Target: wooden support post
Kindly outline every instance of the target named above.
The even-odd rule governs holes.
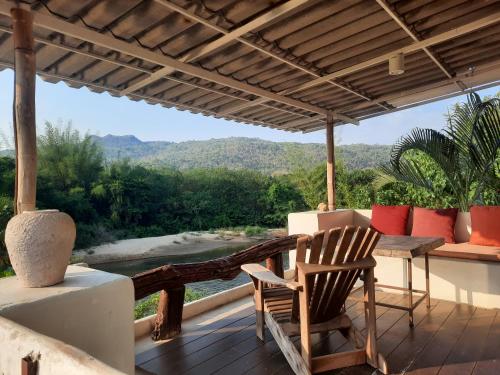
[[[29,355],[21,359],[21,375],[36,375],[38,372],[38,361],[33,359],[33,358]]]
[[[334,134],[333,117],[331,113],[327,114],[326,131],[327,157],[327,184],[328,206],[328,210],[332,211],[336,209],[335,179],[335,167],[334,144]]]
[[[256,335],[261,341],[265,341],[264,306],[264,300],[263,296],[264,282],[254,279],[253,278],[255,288],[254,297],[255,301],[256,317]]]
[[[266,268],[273,272],[276,276],[283,278],[284,277],[284,273],[283,258],[282,253],[278,253],[266,259]]]
[[[182,317],[185,291],[185,286],[161,291],[160,294],[160,298],[154,328],[152,334],[152,339],[156,341],[173,337],[181,332]]]
[[[30,11],[22,8],[15,8],[11,10],[13,29],[15,72],[14,107],[13,117],[16,152],[16,213],[21,213],[26,210],[35,210],[36,202],[36,180],[37,164],[35,106],[35,88],[36,70],[33,33],[33,17]]]
[[[364,303],[365,320],[366,328],[366,352],[367,362],[372,366],[379,369],[377,345],[376,342],[376,320],[375,295],[374,268],[369,268],[364,270],[364,295],[363,299]]]

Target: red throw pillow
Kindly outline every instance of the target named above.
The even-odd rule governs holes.
[[[500,206],[474,206],[470,209],[472,233],[469,242],[476,245],[493,246],[500,246]]]
[[[410,207],[409,205],[393,206],[373,205],[372,208],[371,228],[374,229],[383,234],[390,235],[407,235],[407,225]]]
[[[435,237],[443,237],[446,243],[455,243],[454,228],[456,219],[458,212],[458,208],[438,209],[428,209],[415,207],[413,211],[413,219],[412,236]]]

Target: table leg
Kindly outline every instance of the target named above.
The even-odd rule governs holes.
[[[413,328],[414,325],[413,320],[413,299],[412,278],[412,261],[409,257],[407,260],[407,267],[408,289],[408,302],[409,322],[409,326]]]
[[[426,290],[427,294],[426,299],[426,304],[427,308],[430,308],[430,287],[429,268],[429,257],[427,253],[425,253],[425,268],[426,286]]]

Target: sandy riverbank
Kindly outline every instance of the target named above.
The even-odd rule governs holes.
[[[87,249],[75,251],[73,255],[74,262],[83,262],[91,264],[130,260],[173,255],[190,254],[213,250],[221,247],[249,245],[258,241],[273,238],[282,233],[272,230],[270,230],[262,235],[254,237],[247,237],[244,233],[226,232],[208,233],[210,232],[188,232],[165,236],[133,239],[122,240],[89,248]]]

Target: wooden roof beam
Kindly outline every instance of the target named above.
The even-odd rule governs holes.
[[[498,79],[490,83],[480,84],[462,91],[457,91],[435,97],[406,104],[387,111],[383,111],[367,115],[361,117],[361,120],[365,120],[383,115],[408,109],[442,100],[443,100],[470,93],[494,87],[498,87],[500,84],[500,76],[497,75]],[[298,127],[304,133],[308,133],[318,131],[324,129],[324,124],[319,125],[313,124],[304,126],[304,128]],[[427,90],[438,89],[441,87],[435,85],[427,85]],[[414,91],[416,92],[404,92],[404,96],[412,94],[417,94],[425,90]],[[447,82],[451,83],[454,81],[448,79],[439,83]],[[399,98],[397,94],[392,96],[393,99]]]
[[[423,85],[415,88],[402,90],[385,95],[377,97],[377,100],[390,102],[423,92],[435,89],[444,85],[452,83],[456,81],[456,79],[465,80],[472,74],[468,71],[466,71],[456,75],[455,77]],[[500,68],[500,62],[494,62],[490,64],[486,64],[476,67],[473,77],[485,77],[484,80],[491,80],[497,82],[500,78],[499,74],[497,73]],[[355,111],[356,110],[365,108],[370,104],[364,103],[360,103],[355,105],[350,105],[345,107],[341,107],[340,110],[347,112]]]
[[[177,12],[222,34],[228,34],[230,32],[201,17],[167,0],[155,0],[157,3]],[[279,55],[241,37],[237,37],[236,40],[258,51],[282,62],[296,69],[300,70],[317,78],[322,76],[321,75],[299,64],[293,62],[280,56]],[[355,89],[329,79],[328,83],[341,89],[366,100],[372,102],[372,98]],[[227,114],[232,113],[255,104],[247,103],[242,107],[236,105],[234,110],[227,109]],[[149,84],[158,78],[155,76],[144,80],[145,85]],[[386,109],[390,109],[390,107],[383,103],[379,102],[374,103]],[[128,88],[122,92],[126,93]],[[161,76],[160,70],[158,76]],[[212,43],[219,42],[217,40]]]
[[[187,62],[192,62],[229,44],[236,40],[240,40],[242,35],[259,28],[304,4],[310,0],[291,0],[258,17],[242,26],[231,31],[228,31],[220,27],[215,27],[216,31],[223,34],[223,36],[207,44],[202,45],[190,51],[182,56],[178,61]],[[142,80],[133,84],[125,89],[121,91],[121,95],[127,95],[164,77],[175,70],[170,67],[164,67]],[[179,7],[166,0],[156,0],[156,2],[177,12]],[[195,20],[199,22],[199,16]]]
[[[109,57],[100,55],[96,53],[70,46],[41,37],[37,36],[34,36],[34,40],[39,43],[58,48],[74,53],[89,57],[116,65],[145,73],[151,74],[154,72],[149,69],[133,64],[113,59]],[[164,79],[197,88],[223,96],[226,96],[237,100],[248,102],[252,100],[244,98],[231,93],[222,91],[191,82],[176,78],[172,76],[166,76]],[[280,108],[264,103],[263,106],[274,110],[294,114],[300,117],[310,118],[309,116],[284,108]],[[4,26],[0,26],[0,31],[11,34],[14,33],[12,29]],[[119,90],[114,93],[119,95]]]
[[[376,0],[377,2],[392,19],[404,30],[406,34],[410,36],[415,42],[419,42],[421,39],[410,29],[406,23],[402,18],[390,4],[385,0]],[[428,47],[421,48],[427,55],[436,65],[448,78],[452,78],[455,75],[447,69],[439,60],[429,49]],[[463,82],[457,80],[456,83],[462,91],[467,88]]]
[[[182,62],[168,56],[159,54],[148,50],[138,45],[125,42],[108,35],[102,34],[88,28],[79,26],[46,14],[36,11],[32,11],[34,18],[34,24],[40,27],[56,32],[112,50],[118,51],[130,56],[154,63],[158,65],[167,66],[192,76],[197,77],[258,96],[264,98],[308,111],[326,116],[329,111],[327,109],[319,107],[291,98],[285,97],[267,90],[238,81],[232,78],[223,76],[217,73],[206,70],[187,63]],[[0,4],[0,13],[10,17],[10,13],[11,5],[2,1]],[[357,124],[358,120],[334,112],[335,117],[342,121]]]
[[[500,22],[500,11],[477,20],[423,40],[411,44],[368,60],[337,71],[331,73],[306,83],[297,86],[279,93],[281,95],[286,95],[301,91],[324,83],[329,80],[344,76],[376,65],[385,62],[392,56],[399,53],[407,54],[421,50],[426,47],[428,47],[453,39],[491,25]]]

